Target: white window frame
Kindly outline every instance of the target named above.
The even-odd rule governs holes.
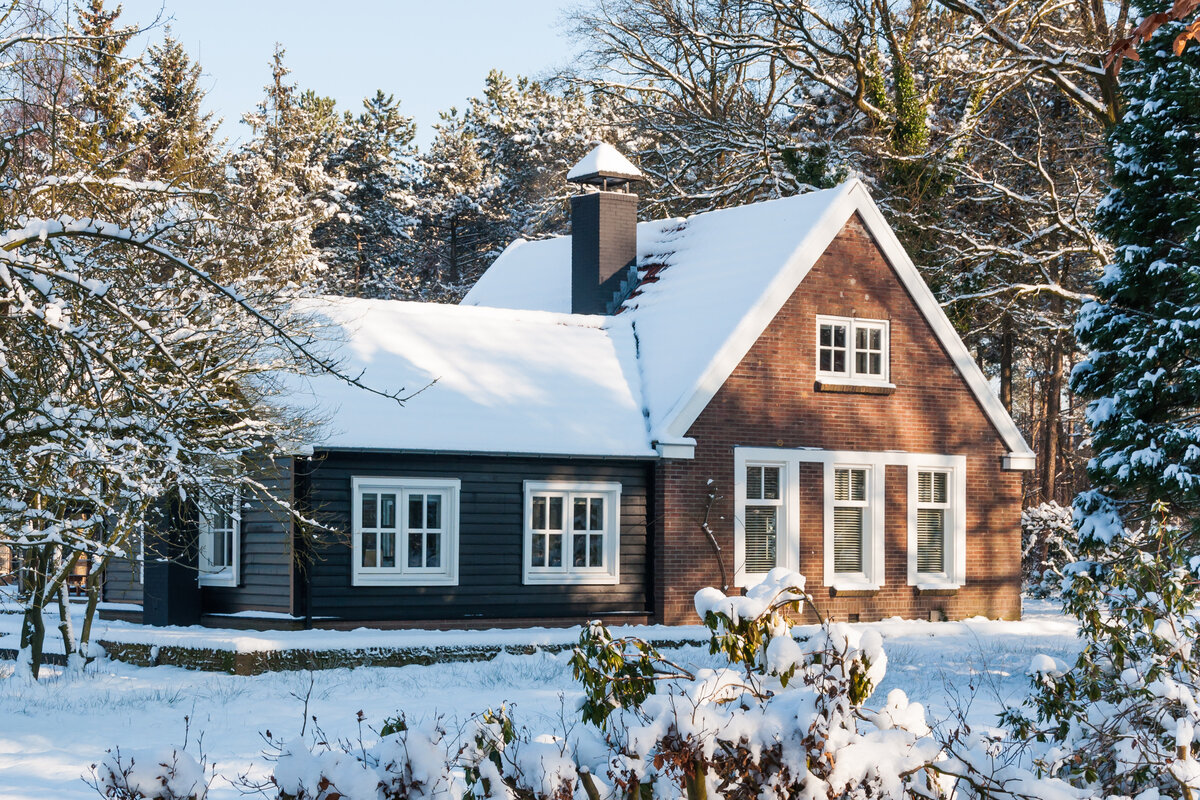
[[[218,534],[213,528],[213,504],[217,497],[211,496],[202,497],[198,505],[198,585],[209,587],[234,588],[238,586],[240,581],[240,560],[242,525],[242,494],[240,486],[233,486],[226,492],[225,487],[220,487],[217,493],[223,497],[232,494],[230,565],[214,568],[211,562],[214,545],[213,537]]]
[[[799,478],[801,464],[822,464],[823,524],[823,585],[841,591],[877,590],[885,584],[886,466],[905,466],[908,473],[908,583],[923,588],[959,588],[965,584],[966,543],[965,490],[966,456],[897,452],[845,451],[751,447],[734,447],[735,491],[734,541],[735,585],[743,588],[753,586],[762,580],[763,574],[744,572],[744,551],[745,469],[747,465],[782,465],[786,467],[786,487],[781,493],[785,499],[777,549],[780,566],[795,570],[800,569],[799,542],[800,504]],[[954,565],[953,572],[943,580],[934,580],[938,576],[916,575],[916,472],[918,468],[951,470],[954,501],[952,555],[948,552],[947,563]],[[833,483],[835,467],[868,467],[869,526],[864,520],[864,530],[869,532],[870,540],[864,543],[864,572],[854,575],[833,572]]]
[[[734,535],[735,585],[740,587],[753,586],[764,578],[766,573],[747,572],[745,552],[746,533],[745,529],[746,509],[748,505],[769,505],[764,501],[748,501],[746,477],[747,467],[780,467],[780,487],[779,518],[777,522],[776,567],[797,568],[799,556],[797,536],[791,535],[793,510],[798,502],[798,486],[792,478],[796,473],[787,459],[749,457],[745,448],[737,448],[735,452],[735,516]]]
[[[824,461],[823,480],[824,572],[824,583],[836,589],[851,590],[877,590],[883,585],[884,535],[883,527],[884,509],[884,464],[853,460]],[[862,572],[835,572],[834,514],[837,507],[863,508],[862,537]],[[835,474],[837,470],[861,470],[865,472],[865,488],[864,501],[835,500]]]
[[[351,496],[352,586],[457,586],[459,573],[459,512],[461,483],[459,479],[353,476]],[[421,494],[431,492],[441,493],[444,498],[442,510],[445,533],[442,552],[444,566],[440,568],[408,568],[407,563],[407,529],[408,507],[407,496],[409,492]],[[397,494],[395,561],[395,567],[362,567],[362,494],[380,492]]]
[[[568,584],[587,585],[619,585],[620,517],[621,483],[612,482],[524,481],[522,579],[525,585]],[[572,548],[573,499],[578,496],[602,496],[605,500],[605,520],[604,567],[573,567]],[[564,498],[564,536],[562,565],[557,567],[533,567],[530,562],[532,552],[533,522],[532,506],[535,495],[558,495]]]
[[[820,379],[850,385],[893,386],[890,382],[890,320],[843,317],[826,315],[817,315],[815,329],[816,376]],[[821,325],[838,325],[845,326],[847,333],[846,354],[846,367],[844,371],[822,370],[820,363],[821,342],[820,342]],[[869,373],[858,373],[856,369],[856,333],[857,329],[876,329],[881,331],[882,359],[882,374],[877,376]]]
[[[908,465],[907,523],[908,529],[908,584],[919,589],[957,589],[966,583],[966,462],[965,456],[929,456]],[[949,505],[945,517],[947,527],[943,563],[947,570],[937,573],[918,572],[917,554],[918,534],[918,473],[922,471],[946,472],[949,477],[948,497]]]

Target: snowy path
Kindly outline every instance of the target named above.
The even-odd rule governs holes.
[[[0,800],[96,797],[80,778],[110,747],[139,748],[182,743],[187,716],[193,741],[202,734],[204,752],[227,775],[247,771],[262,749],[261,730],[289,737],[299,732],[305,693],[313,681],[309,708],[330,737],[356,737],[355,713],[362,709],[370,726],[403,709],[410,717],[437,714],[461,719],[477,711],[509,701],[516,720],[536,730],[556,730],[565,705],[569,709],[579,695],[564,654],[530,656],[501,655],[490,662],[269,674],[251,677],[194,672],[169,667],[139,668],[113,663],[83,677],[51,677],[34,686],[8,679],[13,663],[0,661]],[[888,621],[871,625],[883,633],[889,660],[887,679],[874,696],[880,699],[897,686],[927,705],[932,720],[945,717],[953,696],[972,700],[969,717],[973,724],[991,725],[1003,701],[1021,698],[1028,684],[1025,672],[1033,655],[1042,652],[1069,659],[1075,651],[1074,624],[1045,604],[1028,601],[1022,622],[973,621],[950,623]],[[702,648],[682,648],[674,654],[686,662],[709,665],[712,659]],[[218,800],[242,797],[229,783],[218,781],[209,797]]]

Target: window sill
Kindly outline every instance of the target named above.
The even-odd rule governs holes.
[[[619,585],[619,576],[608,574],[572,574],[568,573],[534,574],[526,573],[523,577],[523,585]]]
[[[878,592],[880,587],[872,584],[844,583],[839,584],[835,583],[830,589],[830,593],[832,597],[874,597]]]
[[[944,582],[937,582],[919,581],[913,584],[918,596],[948,596],[956,594],[961,587],[958,583]]]
[[[815,381],[814,390],[819,392],[876,395],[891,395],[896,390],[896,386],[890,383],[868,382],[858,382],[851,380],[822,378]]]
[[[220,575],[207,576],[202,574],[198,578],[198,586],[205,588],[237,588],[239,584],[236,576],[232,576],[228,577]]]
[[[358,574],[353,576],[352,586],[359,587],[389,586],[402,587],[447,586],[458,586],[457,576],[415,575],[376,575]]]

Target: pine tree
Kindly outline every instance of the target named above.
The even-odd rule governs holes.
[[[123,52],[137,29],[133,26],[118,25],[121,7],[108,11],[103,0],[90,0],[79,12],[74,78],[78,85],[78,95],[74,115],[74,124],[68,134],[73,149],[95,164],[97,173],[118,174],[128,166],[139,136],[138,128],[133,118],[130,88],[136,62]]]
[[[137,93],[137,103],[144,116],[142,122],[145,133],[145,171],[151,177],[168,181],[186,179],[189,185],[196,187],[210,187],[220,181],[216,135],[217,124],[211,112],[203,111],[205,92],[200,86],[201,67],[192,61],[180,43],[173,38],[169,27],[161,43],[149,46],[146,56],[146,74],[142,77]]]
[[[1095,452],[1088,469],[1095,488],[1076,497],[1075,509],[1082,560],[1067,567],[1063,593],[1068,609],[1078,617],[1084,646],[1072,670],[1040,669],[1034,685],[1040,737],[1051,742],[1042,763],[1073,783],[1104,796],[1194,797],[1200,786],[1200,762],[1195,757],[1200,665],[1191,652],[1200,632],[1200,419],[1200,162],[1200,49],[1173,58],[1169,47],[1180,26],[1166,25],[1143,51],[1143,60],[1123,71],[1126,115],[1111,133],[1112,189],[1097,211],[1097,230],[1112,241],[1116,256],[1097,288],[1097,298],[1082,308],[1075,331],[1090,354],[1072,375],[1072,386],[1086,401]],[[1037,726],[1016,714],[1010,721],[1028,734]]]
[[[405,269],[411,254],[411,231],[416,201],[414,195],[415,126],[411,118],[401,114],[395,98],[380,91],[363,102],[363,112],[356,117],[347,112],[342,124],[338,147],[325,164],[329,173],[344,182],[345,188],[338,198],[340,212],[314,230],[314,242],[321,250],[323,260],[329,268],[324,287],[331,292],[374,297],[396,297],[409,295],[413,276]]]

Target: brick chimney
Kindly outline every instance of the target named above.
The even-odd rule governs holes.
[[[642,173],[611,145],[600,143],[567,173],[567,181],[580,185],[581,193],[571,197],[572,219],[572,314],[611,314],[614,299],[637,262],[637,195],[628,191],[630,182],[644,180]]]

